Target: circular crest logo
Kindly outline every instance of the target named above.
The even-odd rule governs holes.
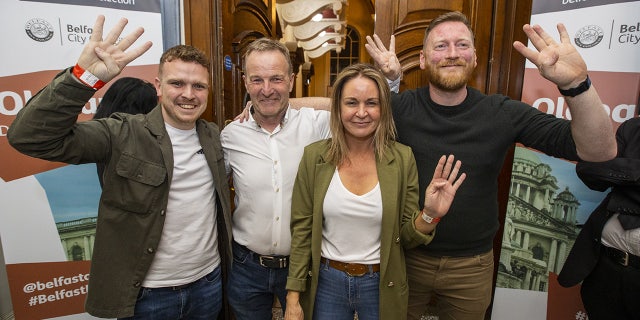
[[[598,26],[594,25],[590,25],[582,28],[575,34],[574,40],[576,45],[582,48],[590,48],[595,46],[601,42],[603,38],[604,34],[603,29]]]
[[[28,21],[25,26],[25,31],[30,38],[36,41],[42,42],[46,42],[52,38],[54,33],[53,30],[53,26],[48,22],[42,19],[35,18]]]

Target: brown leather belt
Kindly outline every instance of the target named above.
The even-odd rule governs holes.
[[[374,264],[366,265],[368,264],[348,263],[341,262],[339,261],[331,260],[321,257],[321,263],[325,264],[328,262],[329,266],[333,268],[344,272],[350,276],[362,276],[370,272],[380,272],[380,264]]]

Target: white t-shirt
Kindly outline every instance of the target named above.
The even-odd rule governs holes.
[[[149,271],[143,283],[143,287],[163,287],[180,285],[190,283],[204,276],[214,270],[220,263],[220,256],[218,251],[216,217],[216,195],[212,173],[207,163],[195,128],[191,130],[181,130],[165,125],[173,146],[174,164],[165,221],[159,245]]]
[[[362,195],[353,194],[343,185],[337,169],[331,181],[323,202],[323,226],[321,250],[321,256],[331,260],[349,263],[372,264],[380,264],[380,248],[383,210],[381,192],[379,183],[370,191]]]

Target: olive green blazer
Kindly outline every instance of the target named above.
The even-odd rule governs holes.
[[[417,168],[411,148],[396,142],[389,149],[383,157],[377,159],[377,171],[382,198],[383,212],[381,229],[380,305],[379,304],[380,319],[406,319],[408,288],[403,247],[411,248],[421,244],[428,244],[435,234],[425,235],[416,230],[413,222],[420,212],[418,205],[419,194]],[[305,148],[296,179],[292,197],[291,226],[292,240],[289,272],[286,289],[301,292],[300,301],[307,320],[312,317],[320,265],[323,217],[323,201],[336,167],[324,159],[329,146],[330,138],[311,144]]]

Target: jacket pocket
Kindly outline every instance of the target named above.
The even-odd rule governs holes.
[[[162,193],[162,188],[158,188],[165,180],[167,176],[166,168],[162,165],[138,158],[133,155],[124,153],[118,160],[115,168],[116,178],[113,183],[111,192],[104,192],[103,195],[105,204],[116,207],[125,211],[140,213],[148,213],[156,202]]]

